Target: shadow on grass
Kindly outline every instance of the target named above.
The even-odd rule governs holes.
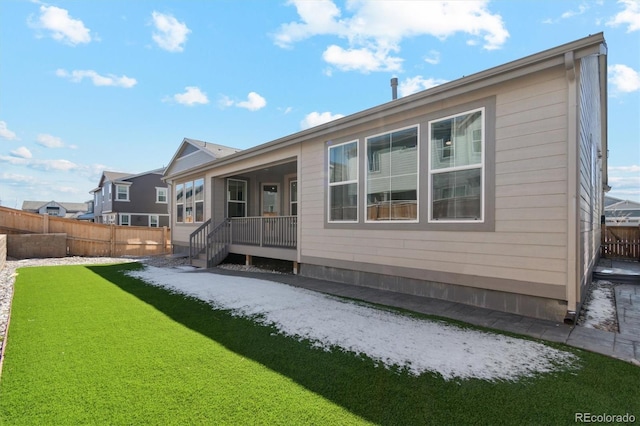
[[[125,271],[139,268],[138,263],[106,266],[90,266],[92,271],[183,325],[215,341],[241,356],[251,359],[288,378],[332,402],[369,421],[379,424],[410,424],[475,423],[496,424],[518,422],[568,423],[571,419],[572,407],[580,398],[574,378],[568,373],[513,383],[491,383],[479,380],[447,381],[434,375],[424,374],[418,377],[412,376],[403,371],[394,371],[384,367],[367,358],[338,350],[328,351],[312,347],[311,342],[303,342],[278,334],[274,328],[257,324],[250,319],[235,317],[228,311],[215,310],[208,304],[197,299],[173,293],[124,274]],[[509,416],[505,419],[505,409]]]

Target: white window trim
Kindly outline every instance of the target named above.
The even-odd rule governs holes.
[[[119,225],[124,226],[132,226],[131,223],[131,214],[120,213],[119,216]],[[122,218],[127,217],[127,223],[122,223],[124,222]]]
[[[368,136],[364,139],[364,146],[366,166],[365,169],[364,185],[365,187],[363,196],[365,209],[368,209],[368,177],[370,173],[380,173],[378,163],[378,170],[369,171],[368,156],[367,151],[368,147],[367,144],[369,139],[388,134],[394,133],[413,128],[417,128],[416,155],[417,159],[416,166],[416,219],[401,220],[395,219],[397,220],[368,220],[368,210],[365,214],[365,223],[380,224],[385,224],[396,223],[400,224],[413,223],[418,223],[420,216],[420,134],[420,124],[414,124],[405,127],[394,129],[376,134]],[[404,175],[396,175],[399,176],[407,176],[406,174]]]
[[[454,118],[461,115],[465,115],[480,111],[482,115],[481,144],[482,149],[480,163],[462,166],[444,168],[433,170],[430,157],[428,163],[428,223],[440,224],[449,223],[484,223],[485,219],[485,202],[486,194],[485,187],[486,159],[486,111],[485,107],[481,107],[428,121],[428,150],[430,156],[432,152],[431,125],[437,122]],[[436,219],[432,219],[433,209],[433,196],[432,185],[433,175],[436,174],[476,169],[481,169],[481,179],[480,186],[482,193],[480,200],[480,212],[481,218],[477,220]]]
[[[248,182],[247,180],[228,178],[226,184],[227,196],[227,200],[226,213],[228,216],[228,205],[230,202],[237,203],[242,203],[245,205],[244,212],[244,217],[247,217],[248,211],[247,212],[248,203],[247,205],[248,191]],[[241,200],[231,200],[230,195],[229,184],[231,181],[238,182],[243,182],[245,190],[245,200],[239,201]]]
[[[116,184],[115,187],[115,195],[116,201],[126,202],[130,201],[130,193],[129,189],[130,185],[124,184]],[[120,193],[119,190],[121,187],[126,189],[126,198],[124,199],[120,199],[119,196]]]
[[[156,203],[161,204],[167,204],[168,202],[168,195],[169,193],[168,188],[162,187],[156,187]],[[160,201],[160,193],[163,192],[164,192],[165,196],[165,201]]]
[[[359,190],[360,156],[360,144],[358,139],[328,146],[327,153],[327,177],[326,177],[328,185],[327,196],[327,223],[358,223],[360,215],[360,195]],[[336,182],[331,182],[331,157],[330,153],[332,149],[355,142],[357,151],[356,156],[356,179],[352,180]],[[331,220],[331,187],[336,186],[344,186],[355,183],[357,189],[356,204],[356,220]]]
[[[159,215],[154,215],[152,214],[148,216],[148,226],[151,227],[160,227],[159,224]],[[153,226],[152,223],[152,218],[155,218],[156,220],[156,226]]]

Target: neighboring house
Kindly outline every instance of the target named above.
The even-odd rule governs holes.
[[[249,149],[221,157],[209,156],[184,141],[167,167],[164,178],[170,185],[172,243],[175,250],[206,257],[208,267],[217,264],[229,253],[289,260],[300,275],[453,301],[541,318],[574,322],[599,255],[603,194],[607,187],[607,81],[605,40],[600,33],[347,116]]]
[[[131,226],[143,226],[156,227],[169,226],[168,199],[168,189],[166,183],[162,180],[163,168],[137,174],[132,174],[103,171],[98,187],[91,191],[94,197],[94,222],[98,223]]]
[[[606,226],[640,226],[640,203],[632,201],[619,199],[614,197],[606,196],[604,212]]]
[[[89,209],[88,203],[74,203],[50,201],[23,201],[22,210],[24,211],[66,218],[76,218],[81,215],[86,213]]]

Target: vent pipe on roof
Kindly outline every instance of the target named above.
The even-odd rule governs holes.
[[[392,100],[396,100],[397,98],[397,94],[398,78],[394,78],[396,77],[392,78],[390,83],[392,88]]]

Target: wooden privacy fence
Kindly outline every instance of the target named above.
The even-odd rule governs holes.
[[[604,227],[602,234],[601,251],[602,257],[609,258],[620,258],[640,260],[640,227],[619,227]]]
[[[0,207],[0,233],[16,234],[25,233],[47,234],[62,233],[67,234],[67,254],[77,256],[96,256],[100,257],[109,256],[115,257],[128,256],[142,256],[166,254],[171,253],[171,239],[170,230],[166,227],[159,228],[111,225],[100,224],[25,212],[18,210]]]

